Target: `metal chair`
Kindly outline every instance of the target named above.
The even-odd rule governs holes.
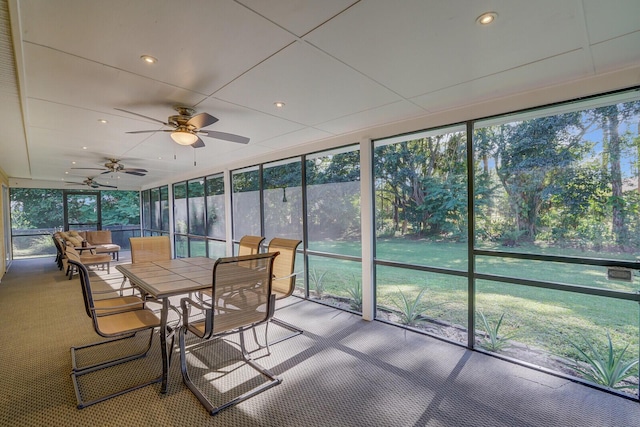
[[[259,236],[245,235],[239,240],[238,256],[250,255],[251,254],[256,254],[260,252],[260,247],[262,243],[265,239],[265,237]]]
[[[269,243],[268,248],[268,252],[279,252],[280,255],[274,260],[272,289],[277,301],[289,297],[295,289],[296,277],[298,273],[294,271],[295,267],[296,251],[301,242],[300,240],[277,238],[273,238]],[[265,327],[265,345],[259,343],[255,328],[253,331],[256,342],[260,348],[267,348],[267,352],[270,354],[269,345],[278,343],[303,333],[303,331],[293,325],[275,317],[273,317]],[[293,333],[269,342],[268,339],[268,329],[269,323],[273,323],[294,332]]]
[[[145,301],[136,297],[119,297],[100,301],[93,297],[96,292],[92,290],[88,272],[85,266],[75,259],[69,258],[68,262],[76,268],[80,278],[86,312],[91,318],[95,332],[99,335],[111,339],[86,345],[71,347],[72,367],[71,375],[77,400],[77,407],[81,409],[86,407],[154,383],[161,381],[161,376],[88,401],[84,400],[78,384],[78,378],[87,374],[119,365],[144,357],[150,349],[155,328],[160,327],[160,320],[153,311],[145,307]],[[140,332],[149,331],[149,340],[145,348],[140,352],[118,357],[79,368],[77,361],[78,359],[77,353],[83,349],[92,348],[109,344],[133,337]]]
[[[237,404],[280,383],[282,381],[269,371],[252,360],[245,347],[244,332],[268,321],[273,316],[275,296],[272,292],[272,276],[273,260],[278,256],[278,252],[223,258],[219,258],[214,265],[211,292],[212,298],[210,302],[202,302],[187,298],[180,299],[183,316],[183,325],[179,331],[179,341],[183,381],[212,416],[224,409]],[[186,333],[190,333],[207,344],[219,337],[239,333],[239,346],[244,362],[265,377],[267,381],[219,405],[214,405],[204,392],[195,385],[189,372],[185,342]],[[204,318],[190,319],[188,314],[191,307],[204,311]],[[197,365],[203,375],[207,375],[214,367],[202,369],[207,360],[197,359]]]
[[[171,246],[169,236],[147,236],[143,237],[129,237],[132,263],[133,264],[144,262],[159,261],[168,260],[172,259]],[[127,278],[124,276],[120,288],[120,294],[123,295]]]
[[[172,258],[170,241],[169,236],[163,235],[165,236],[156,236],[134,237],[129,237],[131,253],[132,264],[143,262],[169,260]]]
[[[67,244],[63,246],[64,255],[66,258],[75,257],[85,266],[100,266],[104,267],[106,264],[107,274],[110,274],[110,268],[111,256],[104,254],[95,254],[91,253],[87,254],[79,254],[77,250],[72,246]],[[69,277],[70,281],[75,273],[74,265],[67,263],[66,273]]]

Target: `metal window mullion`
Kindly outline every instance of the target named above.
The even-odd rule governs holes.
[[[476,300],[474,247],[475,245],[475,215],[474,192],[474,172],[473,131],[474,121],[467,121],[466,126],[466,135],[467,183],[467,219],[468,223],[467,236],[467,249],[468,264],[467,268],[468,296],[468,316],[467,339],[467,347],[473,350],[475,342],[475,320]]]
[[[259,211],[260,215],[259,220],[260,220],[259,229],[259,235],[264,237],[265,233],[264,196],[263,191],[264,191],[263,172],[263,164],[261,163],[258,168],[258,173],[259,195]]]
[[[303,241],[302,246],[304,275],[303,273],[304,283],[304,295],[307,300],[309,297],[309,271],[308,248],[308,225],[307,192],[306,167],[306,154],[301,157],[301,186],[302,208],[302,230],[303,234],[302,239]]]

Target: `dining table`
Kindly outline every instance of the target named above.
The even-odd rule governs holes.
[[[170,298],[199,291],[212,286],[212,273],[216,259],[204,257],[190,257],[167,260],[143,262],[128,264],[121,264],[116,267],[130,282],[133,287],[138,288],[140,292],[156,300],[162,304],[160,319],[160,340],[162,360],[162,374],[161,393],[167,393],[168,376],[171,359],[172,345],[167,345],[169,339],[175,336],[175,330],[168,325],[169,311],[171,307]]]

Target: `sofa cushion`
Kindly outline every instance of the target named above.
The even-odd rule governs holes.
[[[78,247],[82,245],[82,243],[83,239],[79,236],[70,236],[65,240],[70,243],[75,247]]]
[[[86,231],[86,240],[93,245],[97,245],[112,244],[112,238],[110,230],[101,230],[97,231]]]

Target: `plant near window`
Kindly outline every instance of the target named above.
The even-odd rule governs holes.
[[[389,298],[398,309],[399,309],[400,323],[409,326],[416,326],[422,315],[426,311],[429,306],[426,302],[422,301],[422,297],[428,288],[422,288],[416,297],[412,300],[408,297],[399,289],[400,300],[393,297]]]
[[[497,352],[501,350],[510,343],[508,341],[516,335],[516,331],[500,335],[499,333],[505,314],[503,312],[498,321],[494,324],[488,320],[481,310],[479,313],[485,333],[485,335],[480,344],[483,348],[493,352]]]
[[[353,275],[353,281],[350,282],[350,286],[347,290],[351,299],[350,304],[351,309],[360,312],[362,311],[362,289],[360,279],[359,281],[355,275]]]
[[[326,270],[320,273],[314,268],[312,268],[309,275],[309,279],[312,283],[316,291],[317,298],[319,298],[323,295],[325,288],[324,279],[329,270]]]
[[[600,352],[594,343],[582,335],[588,349],[589,354],[572,341],[568,343],[574,347],[586,362],[586,367],[576,359],[574,364],[569,364],[572,368],[586,379],[590,381],[613,389],[634,388],[638,388],[638,384],[629,384],[617,385],[621,382],[637,373],[637,369],[634,369],[639,360],[627,361],[623,360],[624,355],[630,345],[628,344],[617,355],[614,351],[612,341],[608,330],[606,334],[608,341],[606,355]]]

